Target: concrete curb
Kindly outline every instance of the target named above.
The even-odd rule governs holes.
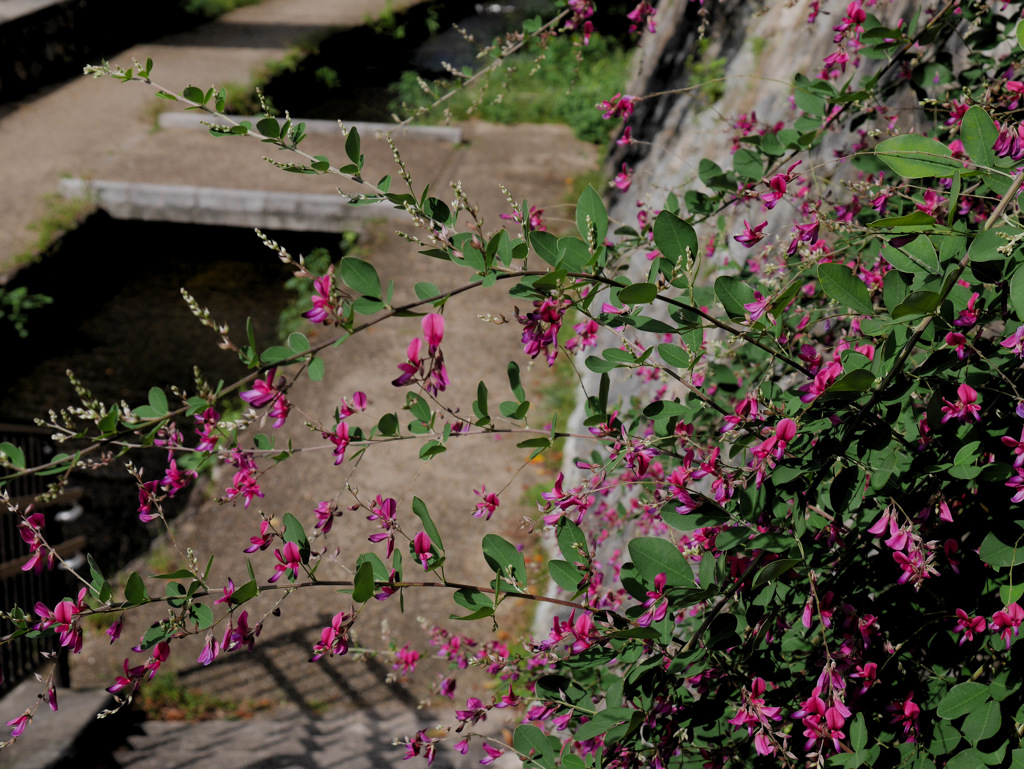
[[[58,193],[66,199],[89,198],[114,219],[151,221],[319,232],[360,231],[364,221],[381,218],[408,220],[408,214],[403,210],[378,205],[352,206],[343,195],[295,193],[259,190],[245,190],[194,186],[64,178],[58,184]]]
[[[340,135],[340,123],[347,129],[356,128],[362,137],[367,137],[389,134],[411,138],[431,140],[453,144],[463,143],[463,128],[452,126],[399,126],[387,123],[354,121],[353,122],[311,119],[292,118],[293,124],[304,122],[307,134]],[[183,128],[200,127],[204,122],[220,125],[230,125],[224,118],[198,113],[165,112],[158,115],[158,125],[161,129],[168,128]],[[259,120],[260,116],[252,117],[230,115],[225,117],[236,122],[247,120],[254,124]]]

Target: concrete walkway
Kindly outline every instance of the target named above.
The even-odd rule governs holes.
[[[127,153],[157,154],[166,140],[153,141],[152,133],[156,112],[162,104],[148,88],[83,77],[47,91],[36,98],[5,109],[0,128],[0,277],[15,267],[14,257],[32,248],[38,237],[29,226],[47,214],[46,196],[55,194],[61,177],[99,178],[104,167],[118,167]],[[266,0],[259,5],[242,8],[191,31],[135,47],[111,58],[115,62],[129,67],[133,59],[155,61],[154,80],[179,93],[189,83],[207,87],[212,83],[248,82],[252,69],[269,60],[281,58],[288,49],[315,33],[334,28],[358,26],[390,5],[395,10],[406,8],[421,0]],[[187,165],[182,154],[169,164],[163,182],[197,184],[196,177],[203,177],[204,164],[193,155],[202,139],[194,134]],[[275,174],[268,165],[262,171],[268,179]],[[307,186],[306,191],[334,192],[333,188],[314,190]]]
[[[391,742],[439,719],[416,705],[446,667],[425,642],[420,617],[449,626],[450,598],[438,591],[409,594],[405,614],[399,616],[393,602],[370,602],[357,628],[360,643],[376,650],[413,641],[424,655],[419,683],[400,696],[386,655],[368,664],[349,656],[309,665],[306,661],[322,627],[334,612],[351,608],[348,598],[327,590],[293,593],[279,617],[268,617],[254,656],[229,654],[207,669],[195,664],[203,638],[176,642],[170,663],[185,683],[218,695],[240,692],[258,698],[267,690],[286,705],[250,722],[217,722],[193,726],[148,724],[116,758],[123,767],[221,769],[237,766],[310,767],[408,766]],[[338,178],[287,174],[260,160],[269,146],[245,139],[215,139],[200,128],[175,122],[153,135],[155,98],[146,86],[82,78],[17,107],[0,119],[0,265],[10,270],[13,257],[35,240],[29,224],[46,213],[45,196],[56,193],[62,177],[168,187],[204,187],[326,195],[336,194]],[[213,584],[238,583],[247,568],[241,548],[259,526],[258,508],[278,516],[290,510],[308,522],[318,500],[335,499],[347,506],[346,481],[361,490],[361,497],[394,496],[406,518],[413,494],[425,500],[446,539],[448,579],[486,583],[488,571],[480,553],[480,539],[490,531],[537,548],[541,533],[528,536],[519,529],[521,516],[537,513],[521,503],[525,490],[542,479],[513,438],[482,436],[452,441],[448,453],[425,465],[417,460],[418,444],[407,442],[372,448],[361,464],[334,467],[329,452],[304,453],[260,479],[266,496],[248,510],[206,502],[178,525],[178,541],[195,545],[201,561],[216,551]],[[573,226],[564,201],[572,179],[597,167],[598,150],[575,140],[565,126],[495,126],[474,122],[462,126],[462,144],[411,135],[398,141],[419,190],[428,181],[435,196],[450,199],[449,182],[462,180],[490,232],[498,228],[508,206],[498,184],[546,210],[550,228]],[[281,53],[311,28],[357,24],[386,5],[386,0],[268,0],[193,31],[115,56],[117,64],[153,57],[155,80],[169,89],[246,79],[251,68]],[[401,410],[406,392],[389,386],[410,338],[419,334],[419,323],[413,318],[375,327],[326,355],[328,388],[300,380],[288,395],[304,411],[279,432],[278,441],[307,445],[319,438],[302,423],[304,419],[330,421],[340,399],[360,389],[370,394],[372,410],[357,423],[369,428],[383,411]],[[479,322],[479,315],[512,316],[512,301],[500,284],[485,292],[467,292],[446,305],[446,359],[452,383],[444,401],[467,409],[480,379],[487,382],[493,406],[508,397],[506,362],[518,356],[529,392],[543,377],[522,354],[518,326]],[[430,281],[446,290],[459,285],[466,277],[416,253],[418,248],[394,237],[395,223],[367,224],[361,246],[384,280],[396,281],[395,303],[412,299],[415,281]],[[132,643],[161,612],[149,617],[136,615],[114,648],[95,627],[84,651],[73,660],[72,683],[99,689],[110,684]],[[356,512],[337,524],[327,546],[340,548],[339,562],[325,564],[318,577],[346,579],[344,564],[365,547],[370,525]],[[363,137],[368,178],[396,172],[387,145]],[[479,486],[502,491],[501,510],[490,523],[471,516]],[[310,153],[343,158],[340,134],[307,138]],[[513,609],[502,609],[498,638],[511,641],[527,629]],[[446,748],[433,766],[477,765],[482,755],[477,744],[466,758]],[[27,740],[0,760],[38,768]],[[261,582],[274,570],[270,551],[252,556]],[[45,739],[52,738],[45,706],[31,728]],[[514,725],[513,714],[503,710],[487,724],[495,729]],[[263,617],[272,603],[252,603],[249,615]],[[468,696],[491,696],[459,685],[458,705]],[[491,626],[458,627],[459,632],[488,635]],[[309,711],[327,705],[330,715],[319,719]],[[149,593],[163,592],[162,583],[153,580]],[[311,339],[326,331],[310,328]],[[143,576],[154,571],[139,563]]]

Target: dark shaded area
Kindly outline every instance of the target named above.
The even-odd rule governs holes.
[[[41,88],[81,74],[84,65],[97,63],[102,59],[136,44],[195,27],[209,20],[205,17],[187,13],[178,2],[162,2],[146,4],[143,14],[124,10],[117,14],[118,7],[115,3],[96,0],[66,0],[0,25],[0,105],[32,94]]]
[[[7,324],[0,326],[0,341],[8,360],[7,376],[0,380],[0,422],[27,424],[53,410],[80,402],[66,375],[69,368],[99,401],[109,405],[123,400],[133,407],[146,404],[150,386],[161,385],[173,408],[177,405],[168,385],[175,385],[194,395],[194,363],[212,386],[244,377],[246,369],[235,352],[218,349],[219,335],[194,319],[181,297],[180,288],[188,290],[219,324],[227,323],[235,345],[246,345],[246,320],[251,316],[258,346],[265,348],[278,342],[278,317],[288,304],[288,294],[280,288],[291,273],[257,238],[235,229],[117,221],[99,213],[65,237],[39,263],[23,269],[7,286],[27,286],[31,292],[52,296],[53,304],[29,314],[27,339],[19,339]],[[119,567],[149,546],[149,530],[137,522],[138,492],[124,469],[125,459],[153,463],[154,457],[135,457],[130,453],[87,473],[73,473],[69,482],[83,490],[80,502],[86,512],[64,532],[65,536],[86,535],[89,551],[112,568]],[[317,246],[336,246],[338,235],[269,233],[296,254],[307,253]],[[146,478],[161,477],[165,467],[146,467]],[[194,439],[192,424],[180,424],[188,444]],[[73,446],[57,446],[58,451],[70,452]]]
[[[314,51],[293,70],[277,74],[263,91],[279,109],[287,108],[291,114],[311,118],[392,122],[389,104],[395,97],[387,90],[405,71],[414,70],[426,79],[448,76],[441,62],[457,68],[481,66],[476,53],[496,37],[520,29],[524,20],[540,13],[549,18],[552,4],[547,0],[502,0],[492,3],[482,3],[475,0],[441,0],[419,4],[385,22],[339,32],[319,42]],[[469,42],[453,25],[465,30],[476,42]]]

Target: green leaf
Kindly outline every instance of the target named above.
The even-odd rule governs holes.
[[[891,314],[892,318],[897,319],[910,316],[931,314],[939,305],[941,300],[941,295],[931,291],[917,291],[908,295],[906,299],[894,308]]]
[[[373,565],[369,561],[365,561],[358,566],[353,582],[353,586],[352,599],[358,603],[364,603],[370,600],[373,596],[376,590]]]
[[[1009,291],[1010,301],[1016,314],[1019,319],[1024,320],[1024,263],[1016,268],[1009,282]]]
[[[1017,545],[1009,545],[1000,540],[994,532],[990,531],[984,539],[979,549],[979,556],[983,562],[997,568],[1009,567],[1021,563],[1024,558],[1016,555]]]
[[[527,583],[525,560],[521,552],[512,544],[498,535],[492,534],[486,534],[483,539],[482,544],[483,554],[490,568],[499,576],[507,578],[511,576],[517,584],[513,585],[503,580],[499,581],[504,586],[500,589],[522,592]]]
[[[267,117],[258,121],[256,125],[257,132],[266,137],[272,139],[276,139],[280,137],[280,126],[277,120],[271,117]]]
[[[741,148],[733,155],[733,166],[737,175],[751,181],[758,181],[764,176],[764,165],[759,155],[747,148]]]
[[[575,593],[579,586],[585,575],[579,568],[574,565],[562,560],[552,560],[548,562],[549,573],[552,579],[558,586],[570,593]]]
[[[946,178],[952,176],[954,172],[963,170],[961,162],[952,158],[951,150],[942,142],[916,134],[905,134],[882,141],[875,150],[878,157],[898,175],[910,179],[934,177]]]
[[[169,573],[150,575],[152,578],[169,580],[190,578],[194,576],[188,569],[179,569]]]
[[[752,584],[752,588],[756,588],[771,581],[775,580],[801,563],[800,559],[779,559],[768,564],[759,570]]]
[[[145,603],[149,597],[144,582],[137,572],[133,571],[129,576],[126,583],[124,592],[126,601],[133,605]]]
[[[1019,228],[1002,226],[981,232],[972,240],[968,252],[972,263],[990,261],[1003,261],[1007,258],[997,250],[1001,247],[1005,246],[1008,238],[1020,233]]]
[[[528,724],[521,724],[515,728],[513,735],[513,748],[524,757],[523,761],[524,765],[536,764],[547,769],[554,769],[556,752],[549,738],[538,727]]]
[[[525,399],[525,391],[522,386],[519,366],[514,361],[510,361],[507,368],[507,373],[511,389],[518,402],[522,403]]]
[[[316,357],[311,357],[307,370],[308,375],[311,381],[322,381],[325,373],[325,364],[323,359]]]
[[[206,630],[213,626],[214,619],[214,614],[211,608],[201,603],[194,603],[191,608],[190,612],[200,631]]]
[[[666,585],[671,586],[694,586],[694,580],[692,567],[673,542],[657,537],[639,537],[629,541],[628,550],[631,558],[638,571],[647,581],[652,583],[656,576],[661,573],[666,574]]]
[[[1021,20],[1017,25],[1015,34],[1018,45],[1022,48],[1024,48],[1024,20]]]
[[[890,229],[896,232],[911,232],[934,229],[935,218],[921,211],[915,211],[905,215],[878,219],[869,223],[869,227]]]
[[[577,204],[576,213],[576,221],[578,230],[585,243],[589,241],[590,234],[588,230],[587,219],[589,217],[591,225],[595,231],[594,248],[604,243],[608,229],[608,216],[602,198],[589,184],[581,195]]]
[[[746,311],[743,305],[755,301],[754,292],[747,284],[732,276],[721,276],[715,282],[715,293],[729,316],[734,319],[745,319]]]
[[[964,750],[949,759],[945,765],[945,769],[977,769],[985,765],[981,754],[973,747]]]
[[[560,258],[560,254],[558,246],[558,239],[553,235],[545,231],[535,230],[529,234],[529,241],[534,250],[544,261],[553,266],[557,265]]]
[[[846,265],[833,263],[819,264],[818,271],[818,277],[822,288],[829,297],[861,314],[872,315],[874,311],[868,290],[862,281]]]
[[[443,553],[444,549],[443,542],[434,522],[433,521],[426,505],[419,497],[414,497],[412,504],[412,511],[420,520],[424,528],[425,533],[430,537],[432,543]]]
[[[233,605],[241,604],[257,596],[259,592],[259,589],[255,579],[249,579],[251,580],[236,588],[229,601]]]
[[[286,513],[283,517],[283,521],[285,528],[283,535],[284,542],[291,542],[295,544],[299,547],[302,563],[304,564],[308,563],[310,552],[310,545],[307,536],[301,523],[292,513]]]
[[[562,556],[571,564],[589,562],[589,548],[586,537],[580,528],[573,522],[563,518],[558,526],[556,537]]]
[[[453,598],[456,604],[471,611],[477,611],[483,608],[491,607],[493,604],[493,598],[479,590],[468,588],[462,588],[454,593]]]
[[[357,128],[353,126],[349,129],[346,137],[345,148],[346,154],[351,161],[358,166],[361,164],[360,157],[360,137]]]
[[[294,356],[295,352],[288,347],[276,345],[266,349],[260,356],[262,361],[266,365],[274,365]]]
[[[441,292],[439,288],[434,284],[429,282],[419,282],[415,284],[414,288],[417,298],[421,300],[426,300],[438,296]]]
[[[973,163],[978,166],[990,168],[995,164],[996,157],[993,147],[998,137],[998,132],[992,119],[984,108],[975,104],[962,117],[960,137],[965,150]]]
[[[619,290],[619,300],[624,304],[647,304],[653,302],[658,293],[657,288],[654,284],[648,283],[634,283]]]
[[[340,261],[340,274],[346,285],[363,295],[379,299],[381,295],[381,285],[379,277],[374,267],[366,261],[348,255]]]
[[[149,404],[160,416],[167,414],[169,407],[167,398],[163,391],[158,387],[153,387],[149,390],[148,397]]]
[[[689,224],[667,210],[663,210],[656,217],[653,230],[655,244],[662,255],[671,259],[675,259],[685,255],[688,249],[695,259],[698,254],[698,242],[694,228]]]
[[[875,379],[874,375],[868,370],[864,369],[856,369],[846,373],[837,379],[833,384],[829,386],[827,392],[831,394],[846,392],[863,392],[871,388]]]
[[[24,469],[26,465],[25,456],[23,450],[8,442],[0,443],[0,452],[7,457],[7,461],[16,469]]]
[[[304,334],[297,332],[293,332],[288,336],[287,343],[290,348],[296,353],[302,353],[307,352],[310,348],[310,344],[307,338]]]
[[[669,365],[679,368],[686,369],[690,364],[690,357],[686,350],[677,345],[666,343],[658,344],[657,351],[662,360]]]
[[[999,702],[989,701],[971,709],[961,727],[961,731],[972,745],[976,745],[983,740],[993,736],[999,729],[1001,725],[1001,718]]]
[[[949,690],[939,703],[936,713],[942,719],[951,720],[964,715],[979,707],[990,698],[988,687],[982,683],[968,681],[956,685]]]

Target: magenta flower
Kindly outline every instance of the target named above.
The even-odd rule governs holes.
[[[636,620],[637,624],[642,627],[648,627],[653,622],[659,621],[665,617],[668,609],[668,600],[663,596],[666,584],[666,573],[659,573],[654,579],[654,591],[647,591],[647,599],[642,605],[645,610]]]
[[[241,393],[239,397],[255,408],[261,408],[269,404],[279,395],[279,391],[275,388],[273,383],[276,372],[276,368],[272,368],[267,371],[265,379],[256,379],[253,385],[253,389]]]
[[[483,743],[482,747],[487,756],[479,761],[481,765],[488,765],[492,763],[505,753],[505,749],[498,749],[493,747],[487,743]]]
[[[534,311],[523,315],[516,314],[516,318],[524,327],[521,341],[524,343],[524,351],[534,359],[544,351],[549,366],[553,365],[558,352],[557,343],[558,334],[565,312],[572,303],[567,299],[556,299],[548,297],[542,301],[534,301]]]
[[[123,662],[124,675],[116,677],[114,684],[105,690],[112,694],[116,694],[125,689],[131,686],[131,692],[136,691],[147,671],[146,665],[131,667],[127,658]]]
[[[110,639],[110,643],[112,644],[119,639],[123,629],[123,615],[121,615],[105,632]]]
[[[298,571],[301,565],[301,555],[298,546],[293,542],[286,542],[282,549],[277,549],[273,552],[279,563],[275,565],[275,573],[269,578],[269,582],[273,583],[279,580],[284,574],[288,573],[290,581],[294,581],[298,575]]]
[[[745,247],[749,248],[764,238],[762,231],[767,225],[767,221],[753,227],[750,226],[747,220],[744,220],[744,230],[743,234],[734,237],[735,240]]]
[[[474,490],[475,494],[483,499],[477,503],[473,517],[479,517],[486,516],[485,520],[489,520],[501,502],[495,493],[486,493],[486,487],[482,486],[480,491]]]
[[[397,527],[396,512],[396,501],[392,498],[384,499],[378,494],[371,508],[371,515],[367,516],[367,520],[377,520],[384,531],[369,536],[368,541],[375,543],[387,539],[387,558],[392,557],[395,541],[395,532]]]
[[[632,22],[629,28],[630,33],[642,32],[645,26],[649,32],[653,34],[656,30],[654,19],[657,10],[649,4],[646,0],[641,0],[635,8],[627,14],[627,18]]]
[[[945,423],[950,419],[955,417],[960,422],[967,422],[971,417],[976,421],[980,421],[980,404],[976,403],[978,395],[976,390],[965,383],[960,385],[957,390],[958,399],[955,403],[943,398],[945,405],[940,408],[944,414],[941,423]]]
[[[622,163],[621,171],[616,176],[613,181],[613,185],[619,189],[622,193],[628,191],[631,185],[634,168],[629,167],[626,163]]]
[[[395,670],[400,670],[400,674],[404,676],[414,672],[417,664],[420,658],[419,652],[409,648],[408,642],[402,647],[394,652],[396,661],[392,668]]]
[[[333,285],[333,264],[326,274],[314,280],[314,293],[311,299],[313,307],[302,315],[312,322],[328,325],[337,311],[331,297]]]
[[[343,612],[338,612],[332,619],[331,625],[323,628],[321,635],[321,641],[315,645],[313,655],[309,661],[314,663],[325,655],[336,656],[343,656],[349,649],[349,640],[348,631],[352,623],[352,616]]]
[[[213,604],[231,603],[233,594],[235,590],[235,586],[232,579],[229,578],[228,585],[222,588],[223,592],[222,597],[215,600]]]
[[[77,654],[81,651],[83,640],[78,615],[82,611],[84,601],[89,589],[83,587],[79,593],[76,601],[64,600],[57,604],[52,611],[42,601],[36,604],[34,611],[41,620],[33,626],[37,630],[43,630],[52,629],[59,634],[61,646],[70,648],[72,652]]]
[[[197,663],[207,666],[213,662],[219,656],[221,649],[219,642],[214,637],[212,630],[207,632],[203,649],[197,659]]]
[[[421,562],[425,570],[429,570],[428,562],[431,557],[431,551],[432,543],[429,536],[424,532],[421,531],[414,536],[413,543],[414,552]]]
[[[958,644],[961,646],[968,641],[973,641],[974,633],[982,633],[986,628],[986,621],[984,617],[977,617],[971,618],[966,612],[961,609],[956,609],[957,622],[955,631],[963,634]]]
[[[975,291],[968,301],[967,307],[959,313],[957,318],[953,322],[954,325],[966,331],[974,326],[978,320],[978,313],[976,309],[975,304],[980,295]]]
[[[334,462],[335,466],[340,465],[344,460],[345,452],[350,441],[348,424],[344,421],[340,421],[337,426],[334,434],[328,433],[321,433],[322,437],[328,439],[335,446],[333,453],[336,458]]]
[[[334,518],[338,513],[337,504],[332,501],[321,501],[315,509],[317,521],[314,527],[320,529],[326,535],[332,528]]]
[[[227,653],[246,647],[251,654],[256,640],[262,629],[262,623],[258,623],[253,629],[248,626],[248,615],[246,611],[241,611],[237,619],[237,625],[233,625],[229,619],[221,644],[222,650]]]
[[[967,358],[968,354],[968,350],[966,349],[967,339],[965,335],[959,332],[948,332],[945,337],[946,344],[954,348],[957,356],[959,360],[963,360]]]
[[[602,117],[605,119],[621,117],[625,120],[632,116],[634,109],[634,105],[637,100],[636,97],[617,93],[609,100],[603,101],[598,108],[604,110]]]
[[[215,409],[211,407],[204,410],[201,414],[197,414],[193,417],[197,425],[194,432],[199,436],[200,441],[196,448],[197,451],[213,451],[216,447],[220,436],[216,434],[218,424],[221,414]]]
[[[1011,638],[1018,635],[1020,625],[1024,619],[1024,610],[1016,603],[1012,603],[1003,610],[995,612],[989,625],[989,629],[999,635],[1005,641],[1007,650],[1011,644]]]
[[[422,340],[415,338],[410,341],[407,350],[407,361],[397,366],[403,372],[399,377],[392,381],[392,385],[398,387],[405,386],[415,381],[419,382],[429,394],[434,395],[446,389],[450,382],[447,373],[440,345],[444,334],[444,321],[442,316],[436,313],[430,313],[422,318],[421,325],[428,348],[427,357],[421,359]]]
[[[1020,358],[1024,358],[1024,325],[1021,325],[1008,337],[1000,343],[1000,346],[1010,350]]]
[[[13,738],[16,738],[23,734],[28,725],[32,720],[32,714],[27,710],[25,713],[7,722],[7,725],[13,727],[11,734]]]
[[[156,493],[159,486],[159,481],[153,480],[141,484],[139,490],[139,517],[142,522],[147,523],[155,519],[159,516],[159,512],[156,514],[151,513],[152,506],[156,503]]]

